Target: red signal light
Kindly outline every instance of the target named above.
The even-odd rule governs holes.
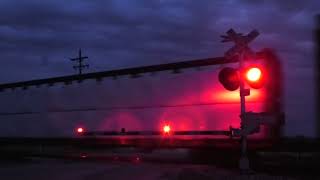
[[[78,128],[77,129],[77,133],[83,133],[84,131],[85,130],[81,127],[80,127]]]
[[[251,66],[244,69],[243,73],[239,73],[238,70],[230,67],[226,67],[222,69],[219,73],[219,81],[223,86],[226,89],[230,91],[234,91],[238,89],[240,85],[240,75],[244,78],[249,86],[255,89],[257,89],[262,88],[265,83],[265,75],[263,69],[258,66]]]
[[[247,83],[251,86],[250,87],[257,89],[261,88],[264,84],[264,74],[261,68],[257,67],[251,67],[247,68],[244,75]]]
[[[168,125],[164,125],[163,127],[163,131],[165,134],[169,134],[171,130],[170,126]]]
[[[256,67],[252,67],[254,68],[251,68],[247,71],[246,76],[247,80],[250,81],[256,81],[260,80],[261,76],[262,73],[260,69]]]

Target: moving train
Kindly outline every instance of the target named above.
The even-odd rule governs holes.
[[[305,131],[305,121],[316,122],[310,119],[296,121],[295,114],[304,111],[303,107],[297,106],[288,109],[288,102],[302,97],[286,97],[287,88],[293,86],[285,82],[286,77],[282,65],[275,52],[269,49],[264,49],[258,52],[255,59],[247,59],[245,63],[246,71],[241,72],[237,71],[238,63],[237,59],[214,58],[186,61],[164,64],[68,76],[4,84],[0,85],[1,115],[0,138],[15,139],[48,141],[55,139],[73,141],[81,140],[93,143],[108,144],[115,146],[155,146],[188,147],[206,145],[229,142],[238,142],[239,138],[232,135],[232,129],[241,128],[240,111],[240,98],[237,86],[239,76],[246,78],[245,87],[251,90],[246,98],[246,112],[263,112],[277,115],[275,123],[260,125],[253,135],[249,135],[249,139],[264,146],[272,140],[300,135],[308,137],[314,137],[315,131],[309,130]],[[231,76],[220,77],[227,69],[235,70]],[[225,84],[223,77],[231,85]],[[297,123],[293,127],[290,121]]]

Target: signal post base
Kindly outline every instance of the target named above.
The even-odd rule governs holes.
[[[251,169],[250,168],[250,164],[249,160],[247,156],[241,156],[239,160],[239,165],[240,173],[243,174],[251,174],[253,173]]]

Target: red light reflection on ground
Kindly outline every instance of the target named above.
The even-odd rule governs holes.
[[[137,156],[135,158],[134,156],[133,163],[140,163],[141,162],[141,158]]]
[[[113,160],[117,161],[115,160],[119,160],[119,157],[118,156],[114,156],[113,159]]]
[[[83,158],[87,158],[87,154],[81,154],[80,157]]]

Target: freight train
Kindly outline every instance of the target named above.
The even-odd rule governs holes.
[[[265,49],[258,52],[255,59],[247,59],[245,64],[248,69],[244,72],[236,72],[236,76],[228,74],[222,77],[222,72],[237,68],[237,59],[212,58],[124,69],[28,81],[4,84],[0,85],[1,115],[0,137],[8,139],[17,139],[21,138],[25,141],[39,139],[46,142],[55,139],[84,140],[117,146],[125,145],[132,146],[147,145],[180,147],[185,146],[199,146],[239,139],[232,136],[232,128],[240,128],[240,99],[237,84],[237,76],[245,76],[246,80],[245,86],[250,89],[250,95],[246,97],[246,112],[264,112],[277,115],[276,123],[269,125],[260,125],[256,132],[249,136],[249,140],[261,143],[289,136],[296,136],[290,128],[295,127],[294,131],[306,136],[315,136],[309,131],[304,131],[303,122],[308,121],[314,123],[313,119],[302,119],[294,126],[290,125],[292,115],[304,110],[300,108],[291,108],[289,112],[286,103],[297,97],[289,97],[285,96],[288,87],[282,65],[275,52],[269,49]],[[225,84],[223,78],[231,85]]]

